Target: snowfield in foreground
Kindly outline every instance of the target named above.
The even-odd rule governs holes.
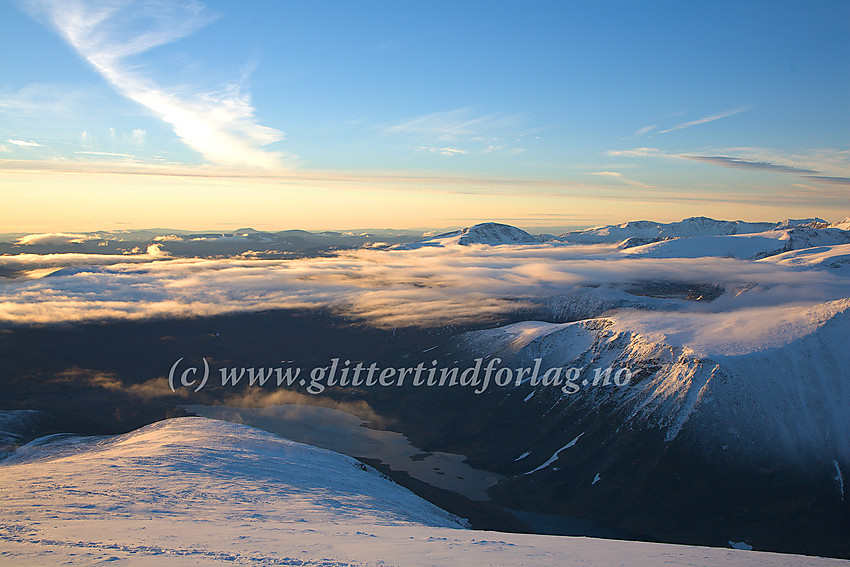
[[[581,538],[511,534],[463,529],[463,521],[433,506],[351,458],[317,448],[288,441],[250,427],[201,418],[180,418],[160,422],[122,436],[90,438],[55,436],[33,441],[0,464],[0,560],[20,564],[61,564],[94,565],[116,562],[126,565],[412,565],[849,565],[848,561],[734,550]]]

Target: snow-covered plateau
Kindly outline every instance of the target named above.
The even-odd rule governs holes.
[[[313,566],[394,565],[730,565],[814,566],[847,564],[838,560],[727,549],[476,531],[463,528],[463,521],[431,505],[354,459],[306,445],[295,443],[246,426],[201,418],[180,418],[159,422],[121,436],[88,438],[55,436],[30,442],[0,464],[0,558],[9,564],[122,565],[288,565]]]

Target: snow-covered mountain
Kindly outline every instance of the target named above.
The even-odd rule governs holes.
[[[795,219],[786,219],[780,222],[753,222],[717,220],[706,217],[691,217],[678,222],[662,223],[651,221],[633,221],[615,225],[601,226],[562,234],[558,239],[577,244],[621,243],[628,246],[638,245],[660,240],[688,237],[723,236],[787,230],[799,227],[814,227],[823,228],[836,225],[828,225],[823,219],[817,218]]]
[[[795,512],[782,523],[797,530],[812,529],[811,545],[843,554],[840,534],[846,529],[850,498],[844,483],[850,469],[850,370],[850,297],[822,303],[743,308],[730,311],[689,311],[619,310],[602,317],[561,324],[531,321],[468,333],[458,341],[467,358],[498,359],[498,368],[527,369],[523,379],[492,395],[491,403],[525,426],[504,440],[499,455],[482,446],[481,451],[515,474],[495,489],[497,498],[513,499],[522,494],[540,507],[558,497],[562,509],[593,509],[599,517],[631,530],[647,529],[664,516],[669,535],[697,528],[694,516],[712,515],[711,530],[701,528],[704,537],[742,539],[755,546],[781,546],[773,530],[758,523],[779,502]],[[791,496],[799,490],[808,494],[803,502]],[[579,374],[567,375],[568,369],[578,369]],[[615,374],[624,367],[630,374]]]
[[[705,217],[691,217],[678,222],[662,223],[651,221],[635,221],[565,233],[559,236],[533,235],[513,226],[492,222],[479,224],[459,230],[432,236],[413,243],[395,245],[394,249],[407,250],[429,247],[441,247],[478,244],[493,246],[503,245],[556,244],[618,244],[625,253],[660,258],[687,258],[713,256],[745,258],[762,257],[787,251],[822,245],[850,243],[850,220],[830,224],[820,218],[786,219],[780,222],[750,222],[717,220]]]
[[[743,259],[757,259],[793,250],[798,250],[820,246],[830,246],[850,243],[850,231],[834,228],[820,228],[799,227],[783,230],[773,230],[755,233],[727,235],[697,236],[670,239],[622,249],[624,254],[654,258],[732,257]]]
[[[441,234],[412,243],[397,246],[398,249],[413,249],[425,247],[441,247],[453,245],[466,245],[481,244],[493,246],[508,244],[539,244],[541,240],[521,229],[508,225],[491,222],[478,224],[459,230]]]
[[[606,410],[627,415],[623,428],[659,429],[670,442],[685,430],[743,460],[752,459],[757,452],[774,459],[832,471],[836,460],[846,472],[850,469],[850,352],[844,346],[850,333],[850,298],[807,307],[755,308],[728,313],[704,313],[621,311],[607,317],[561,324],[525,322],[467,334],[465,348],[486,359],[497,357],[509,368],[533,367],[536,359],[541,359],[541,368],[629,368],[637,377],[624,387],[588,388],[572,394],[546,385],[531,386],[526,378],[523,387],[570,402],[613,405]],[[549,455],[529,455],[529,464]],[[837,482],[834,495],[839,500],[843,495]],[[583,377],[593,379],[589,369]],[[574,432],[564,432],[565,439]]]
[[[656,239],[701,236],[713,236],[761,232],[776,228],[783,223],[731,221],[717,220],[705,217],[691,217],[678,222],[662,223],[651,221],[632,221],[620,224],[595,227],[579,231],[564,233],[559,238],[572,243],[591,244],[620,242],[629,238]],[[807,222],[811,219],[797,221],[788,220],[784,221],[785,227]]]
[[[360,565],[659,565],[838,565],[846,562],[799,556],[634,542],[497,533],[463,529],[459,520],[408,492],[352,458],[288,441],[249,427],[201,418],[182,418],[160,422],[118,437],[83,438],[56,435],[34,441],[0,464],[0,555],[18,564],[96,564],[116,562],[134,565],[291,565],[337,567]]]

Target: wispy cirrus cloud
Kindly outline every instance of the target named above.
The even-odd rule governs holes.
[[[708,123],[728,117],[732,116],[751,109],[753,106],[743,106],[737,108],[714,114],[690,121],[681,123],[674,126],[658,132],[658,134],[664,134]]]
[[[598,172],[587,172],[588,175],[593,175],[617,180],[617,181],[629,186],[645,188],[651,188],[652,186],[643,183],[626,177],[620,172],[612,171],[602,171]]]
[[[136,0],[118,0],[107,2],[84,0],[69,2],[61,0],[26,0],[22,3],[28,11],[55,29],[117,92],[143,106],[172,127],[174,132],[182,141],[202,155],[204,159],[217,164],[269,168],[279,167],[281,156],[263,149],[266,145],[284,139],[280,131],[257,123],[249,95],[243,91],[243,79],[211,92],[187,92],[183,89],[165,87],[143,72],[135,57],[188,36],[216,19],[201,3],[192,1]]]
[[[639,136],[647,134],[658,127],[657,125],[648,125],[635,131],[634,136]]]
[[[644,136],[657,129],[659,125],[647,125],[637,130],[632,134],[623,138],[623,140],[635,138],[639,137]]]
[[[497,113],[478,115],[470,108],[460,108],[455,110],[435,112],[407,119],[385,129],[385,133],[399,133],[414,134],[441,139],[449,140],[469,138],[498,138],[503,136],[508,132],[520,130],[525,120],[525,116],[520,114],[508,115]]]
[[[764,170],[796,174],[816,174],[815,170],[761,161],[753,161],[735,157],[725,156],[684,155],[682,155],[683,158],[702,162],[711,163],[725,167],[758,170]]]
[[[434,112],[406,119],[384,129],[383,134],[404,137],[420,141],[419,149],[439,148],[437,152],[446,155],[499,153],[516,155],[524,150],[517,145],[522,138],[531,134],[534,130],[527,127],[527,118],[525,114],[515,114],[495,113],[481,114],[470,108],[459,108],[454,110]],[[447,153],[440,150],[445,148],[456,150]],[[454,147],[459,145],[466,146],[465,148]]]
[[[840,185],[846,185],[850,186],[850,177],[827,176],[821,175],[803,175],[804,178],[825,183]]]
[[[95,135],[105,131],[109,125],[115,125],[117,113],[124,119],[137,120],[136,114],[147,114],[127,107],[116,110],[114,96],[106,89],[92,85],[61,83],[30,83],[15,91],[0,88],[0,120],[6,133],[15,133],[15,138],[30,141],[36,141],[44,147],[42,158],[53,159],[69,156],[81,143],[88,149],[101,149],[114,151],[115,140],[108,140],[114,145],[108,147],[97,147],[99,137],[105,141],[107,137]],[[20,153],[14,150],[27,151],[27,146],[6,144],[11,153]],[[81,136],[81,118],[85,124],[85,131]]]
[[[666,152],[657,148],[645,147],[638,148],[634,148],[625,150],[610,150],[606,152],[607,155],[621,157],[681,157],[681,154]]]
[[[807,180],[836,185],[850,185],[850,151],[842,150],[816,149],[809,152],[790,154],[763,148],[733,148],[721,150],[716,154],[697,154],[678,152],[672,152],[650,147],[642,147],[624,150],[608,150],[607,155],[623,157],[682,159],[706,163],[728,168],[791,174]],[[731,153],[738,153],[741,157],[730,155]]]

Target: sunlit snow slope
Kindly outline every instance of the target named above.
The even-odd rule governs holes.
[[[0,465],[0,561],[18,564],[104,564],[119,561],[121,565],[397,565],[829,565],[848,564],[840,561],[743,551],[590,539],[508,534],[462,529],[459,521],[354,460],[335,453],[288,441],[246,426],[199,418],[181,418],[160,422],[122,436],[105,438],[45,437],[23,447]]]

